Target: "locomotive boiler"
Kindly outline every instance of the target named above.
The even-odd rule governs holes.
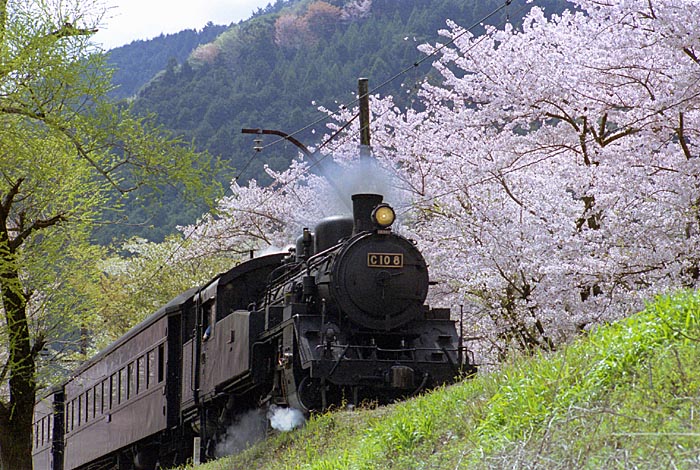
[[[395,213],[379,194],[353,195],[353,217],[330,217],[303,231],[292,250],[247,260],[201,286],[182,293],[79,368],[36,406],[34,460],[36,470],[138,469],[148,470],[213,458],[215,447],[229,426],[248,410],[275,406],[292,407],[307,413],[343,404],[387,403],[476,372],[448,308],[430,308],[425,302],[430,284],[427,264],[414,242],[392,231]]]

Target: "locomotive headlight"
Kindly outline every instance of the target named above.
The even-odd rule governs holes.
[[[386,228],[392,225],[395,220],[395,212],[389,205],[385,204],[380,204],[373,210],[372,214],[372,218],[375,223],[381,228]]]

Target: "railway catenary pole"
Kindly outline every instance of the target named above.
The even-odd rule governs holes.
[[[358,78],[358,89],[360,113],[360,160],[371,157],[370,128],[369,97],[368,78]]]

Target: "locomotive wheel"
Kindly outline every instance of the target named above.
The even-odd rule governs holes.
[[[304,407],[308,410],[319,410],[324,407],[323,398],[325,394],[325,387],[321,384],[320,380],[313,379],[307,375],[301,381],[298,387],[298,397]]]

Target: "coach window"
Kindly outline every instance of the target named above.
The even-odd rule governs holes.
[[[101,384],[100,405],[100,414],[104,413],[108,405],[109,401],[109,379],[105,379]]]
[[[94,395],[92,389],[88,389],[85,394],[85,413],[84,422],[86,423],[92,418],[94,407]]]
[[[101,413],[104,413],[109,407],[110,392],[109,383],[109,377],[102,382],[102,386],[101,388],[102,392],[101,397]]]
[[[83,401],[83,395],[79,395],[77,399],[76,409],[76,413],[77,417],[76,416],[75,426],[78,427],[81,425],[82,411],[83,405],[82,407]]]
[[[70,405],[69,403],[66,407],[65,414],[65,430],[66,432],[70,431]]]
[[[127,389],[127,399],[132,398],[135,393],[136,389],[135,384],[135,374],[134,369],[135,367],[133,362],[127,365],[127,378],[128,382]]]
[[[111,409],[118,404],[118,377],[116,373],[110,377],[110,393],[109,408]]]
[[[100,383],[95,385],[93,389],[93,411],[92,418],[94,418],[101,414],[101,390],[102,384]]]
[[[114,373],[111,377],[111,382],[110,384],[111,388],[111,392],[110,409],[116,407],[119,403],[119,377],[118,373]]]
[[[146,356],[142,356],[137,359],[137,373],[136,392],[137,394],[142,392],[146,386]]]
[[[151,387],[155,382],[156,361],[155,360],[155,349],[147,352],[147,359],[146,368],[147,366],[146,374],[147,378],[146,383],[146,388]]]
[[[120,404],[127,400],[127,387],[128,383],[127,376],[127,368],[122,368],[119,373],[119,392],[118,403]]]
[[[69,430],[73,430],[74,429],[75,417],[75,399],[71,401],[70,406],[70,415]]]
[[[101,397],[100,410],[100,414],[103,414],[106,410],[108,406],[109,400],[109,379],[105,379],[101,385]]]
[[[211,323],[211,311],[208,306],[202,308],[202,340],[207,341],[210,337],[212,332]]]
[[[165,363],[164,350],[164,344],[160,344],[158,347],[158,383],[162,382],[164,378],[164,368]]]

